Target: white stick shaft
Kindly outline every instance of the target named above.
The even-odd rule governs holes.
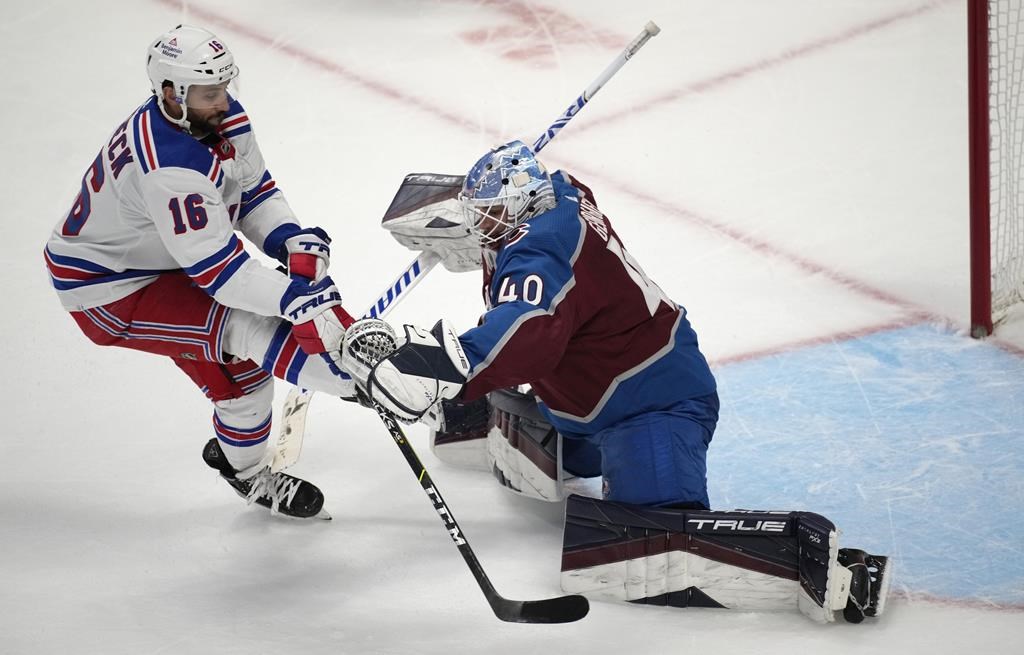
[[[652,21],[646,24],[643,30],[609,65],[583,92],[563,113],[533,144],[534,154],[543,149],[566,124],[575,116],[618,70],[622,68],[651,37],[655,36],[660,32],[660,28]]]
[[[362,317],[367,318],[382,318],[386,315],[403,299],[408,296],[410,291],[442,260],[439,255],[432,251],[422,251],[396,279],[386,289],[381,295],[367,310]]]

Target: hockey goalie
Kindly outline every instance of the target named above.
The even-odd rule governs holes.
[[[839,615],[854,623],[883,614],[890,579],[888,558],[839,546],[839,530],[825,517],[806,511],[711,511],[707,493],[706,454],[719,416],[716,386],[684,308],[665,295],[626,249],[588,187],[563,170],[549,174],[527,145],[514,141],[488,151],[464,176],[408,175],[388,211],[383,224],[404,246],[436,253],[451,272],[482,268],[485,311],[476,327],[458,334],[443,320],[432,329],[405,326],[397,348],[370,369],[352,373],[365,393],[400,419],[431,424],[433,452],[444,462],[489,470],[509,491],[543,501],[566,503],[561,582],[564,590],[600,599],[679,607],[713,607],[740,610],[797,610],[819,623],[833,622]],[[601,499],[569,494],[573,477],[602,479]]]

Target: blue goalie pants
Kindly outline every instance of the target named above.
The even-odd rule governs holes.
[[[707,492],[706,471],[706,453],[718,420],[719,400],[716,392],[702,397],[681,401],[666,410],[645,413],[625,420],[587,437],[566,437],[563,441],[563,467],[571,474],[582,477],[603,476],[603,496],[605,500],[650,506],[674,506],[692,509],[708,509],[710,505]]]

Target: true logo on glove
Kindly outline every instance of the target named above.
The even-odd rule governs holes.
[[[318,250],[322,252],[330,253],[330,249],[329,246],[320,241],[300,241],[298,244],[303,250],[308,251]]]
[[[339,291],[333,291],[326,294],[322,293],[316,296],[311,297],[305,302],[288,313],[288,316],[293,319],[297,319],[300,314],[304,314],[307,310],[329,302],[336,302],[340,303],[342,299]]]

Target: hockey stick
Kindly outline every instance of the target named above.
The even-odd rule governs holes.
[[[661,29],[651,20],[645,26],[643,30],[582,93],[563,113],[533,144],[534,153],[540,152],[554,137],[589,101],[628,60],[651,38],[659,33]]]
[[[391,311],[401,300],[408,296],[409,292],[441,261],[441,256],[435,252],[427,250],[420,253],[380,296],[371,307],[364,312],[362,318],[381,318]]]
[[[292,386],[282,406],[279,431],[275,446],[276,451],[271,466],[271,471],[276,472],[294,465],[298,460],[304,439],[306,416],[315,391]],[[390,312],[442,259],[439,255],[431,251],[423,251],[396,278],[364,313],[362,318],[381,318]]]
[[[476,580],[496,617],[503,621],[521,623],[566,623],[576,621],[586,616],[589,610],[589,603],[585,597],[578,595],[569,595],[541,600],[523,601],[506,599],[498,593],[486,574],[458,524],[419,458],[405,436],[404,432],[391,413],[374,400],[374,408],[402,453],[437,512]]]

